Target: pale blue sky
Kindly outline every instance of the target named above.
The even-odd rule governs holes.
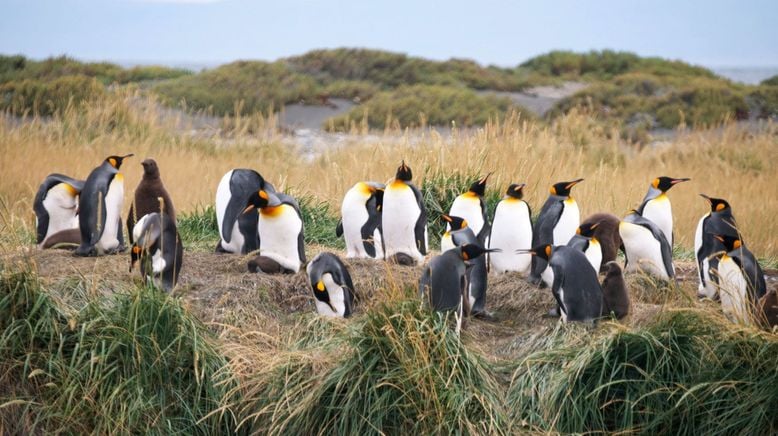
[[[81,59],[170,63],[212,63],[243,59],[272,60],[314,49],[346,46],[386,49],[434,59],[454,57],[470,58],[486,64],[512,65],[553,49],[585,50],[609,48],[684,60],[707,66],[778,66],[778,1],[569,1],[541,2],[488,0],[484,1],[319,1],[282,0],[277,2],[176,0],[0,0],[0,54],[19,53],[36,58],[65,54]]]

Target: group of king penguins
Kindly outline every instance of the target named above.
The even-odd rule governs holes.
[[[584,179],[556,183],[533,223],[530,205],[524,199],[525,184],[511,184],[489,220],[484,198],[488,175],[472,183],[468,191],[456,197],[448,214],[442,215],[446,228],[441,240],[441,253],[428,260],[427,216],[421,191],[412,183],[412,169],[403,161],[389,183],[358,182],[346,192],[336,233],[345,239],[346,257],[384,260],[403,265],[423,264],[418,293],[432,310],[456,312],[458,332],[465,316],[491,318],[485,304],[489,273],[519,272],[532,284],[549,287],[557,303],[548,313],[565,321],[593,322],[605,316],[625,317],[630,310],[629,294],[617,256],[619,249],[625,254],[625,272],[640,271],[666,281],[675,278],[672,259],[673,221],[668,189],[687,180],[661,176],[653,180],[642,203],[621,219],[609,213],[596,213],[581,222],[579,208],[570,191]],[[267,274],[295,274],[306,264],[303,217],[297,200],[279,191],[253,169],[232,169],[221,178],[216,191],[216,213],[220,239],[216,247],[216,253],[256,254],[247,263],[249,271]],[[82,181],[59,174],[48,175],[33,200],[39,248],[74,247],[77,256],[92,256],[125,252],[121,215],[124,198],[123,177],[119,169],[129,156],[109,156]],[[737,321],[751,321],[758,299],[777,296],[767,293],[764,275],[753,254],[746,248],[727,200],[702,195],[711,209],[700,219],[694,239],[699,277],[699,297],[719,299],[726,314]],[[183,247],[177,228],[175,209],[161,179],[159,169],[153,158],[142,161],[143,177],[135,191],[126,224],[131,245],[130,272],[139,261],[141,277],[169,292],[176,286],[183,261]],[[307,264],[306,270],[319,314],[347,318],[353,311],[355,291],[348,267],[337,255],[323,251]]]

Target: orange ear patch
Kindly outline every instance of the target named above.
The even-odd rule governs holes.
[[[741,248],[742,243],[739,239],[734,241],[733,246],[736,250],[737,249]]]
[[[259,197],[260,197],[265,200],[268,200],[268,194],[263,190],[259,190],[258,193]]]
[[[109,158],[108,160],[110,164],[114,167],[117,167],[117,163],[116,159],[112,158]]]
[[[721,211],[725,209],[725,205],[722,203],[718,203],[716,206],[715,210],[717,211]]]
[[[548,244],[545,248],[546,256],[549,257],[551,256],[552,250],[551,246],[549,245]]]

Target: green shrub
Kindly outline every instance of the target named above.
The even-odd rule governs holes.
[[[179,77],[191,75],[192,72],[184,69],[164,67],[165,66],[136,66],[131,68],[122,70],[118,72],[113,80],[121,84],[159,80],[173,79]]]
[[[347,80],[337,80],[327,85],[322,89],[321,94],[326,96],[352,99],[364,101],[370,98],[379,91],[379,87],[371,82]]]
[[[28,112],[39,115],[51,115],[63,111],[71,104],[76,106],[97,100],[105,95],[105,88],[96,79],[81,75],[65,76],[46,81],[28,79],[10,82],[0,85],[0,110],[8,111],[20,115]]]
[[[339,219],[339,213],[332,211],[328,204],[311,195],[304,195],[297,197],[300,207],[303,219],[306,244],[318,244],[337,249],[345,249],[345,244],[343,239],[337,237],[335,232]]]
[[[749,95],[750,99],[754,102],[757,112],[757,116],[760,118],[778,118],[778,76],[776,76],[776,85],[768,85],[764,84],[755,88]]]
[[[778,75],[776,75],[762,81],[761,84],[762,85],[774,86],[778,86]]]

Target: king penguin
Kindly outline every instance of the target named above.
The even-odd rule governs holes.
[[[456,311],[456,333],[460,331],[462,324],[463,317],[469,315],[469,305],[467,275],[466,271],[467,267],[466,263],[490,251],[476,244],[466,244],[444,252],[433,258],[424,269],[419,282],[419,290],[422,300],[426,300],[434,311]]]
[[[78,197],[84,185],[84,181],[74,179],[57,173],[48,175],[40,186],[34,199],[33,209],[36,216],[37,244],[39,248],[50,248],[53,235],[61,233],[56,242],[61,242],[61,236],[65,234],[73,234],[71,244],[80,244],[80,234],[72,231],[78,229]]]
[[[609,261],[603,265],[605,274],[602,284],[603,296],[603,316],[609,316],[612,314],[617,319],[621,319],[628,315],[630,310],[630,301],[628,289],[623,274],[622,269],[616,261]]]
[[[592,236],[598,240],[602,251],[602,258],[600,272],[605,272],[605,265],[611,261],[615,261],[619,250],[624,248],[619,232],[620,219],[615,215],[608,213],[595,213],[586,218],[580,225],[583,226],[597,224]]]
[[[578,179],[573,181],[556,183],[550,189],[550,194],[542,208],[536,222],[534,229],[532,247],[543,245],[566,245],[573,236],[580,222],[580,212],[577,203],[570,195],[570,190],[584,179]],[[541,275],[548,265],[542,256],[532,256],[531,271],[529,278],[530,283],[539,285],[542,281]]]
[[[141,163],[144,171],[142,178],[137,187],[134,194],[134,199],[130,207],[127,219],[127,225],[130,242],[134,242],[134,230],[135,223],[138,219],[148,214],[156,212],[163,212],[167,214],[175,221],[176,217],[175,209],[171,199],[161,179],[159,168],[155,160],[150,158],[145,160]],[[164,207],[164,212],[159,208]]]
[[[699,194],[709,203],[710,211],[699,220],[695,233],[695,253],[699,278],[698,297],[716,298],[718,288],[716,275],[711,275],[711,271],[718,269],[719,256],[712,255],[725,249],[724,245],[713,235],[724,235],[737,237],[739,233],[731,207],[727,201],[723,199],[709,197],[704,194]]]
[[[660,228],[652,221],[641,216],[636,210],[632,210],[621,222],[619,228],[620,235],[624,245],[626,261],[626,272],[643,271],[663,280],[669,280],[674,277],[674,268],[672,260],[672,249]]]
[[[533,231],[531,219],[531,209],[528,203],[523,200],[523,190],[526,184],[511,184],[508,188],[504,197],[497,205],[494,213],[494,217],[488,244],[489,248],[499,248],[501,252],[492,253],[489,257],[492,270],[498,273],[510,271],[516,271],[524,275],[528,275],[533,256],[523,253],[516,253],[516,250],[532,248]]]
[[[216,252],[245,254],[254,251],[259,248],[258,223],[258,214],[241,214],[246,206],[249,196],[261,190],[271,193],[275,192],[274,187],[257,172],[250,169],[234,169],[227,172],[222,178],[217,188],[215,204],[216,208],[217,221],[221,239],[217,244]]]
[[[603,313],[603,292],[597,277],[597,273],[588,261],[583,253],[577,249],[566,246],[553,246],[549,244],[544,244],[529,250],[530,254],[547,262],[553,271],[554,277],[551,289],[559,307],[563,323],[571,321],[593,323]]]
[[[490,316],[485,309],[486,294],[488,282],[487,260],[485,256],[479,256],[474,259],[467,261],[468,297],[468,306],[472,315],[476,317],[480,317],[489,318]],[[442,215],[441,218],[452,230],[445,232],[441,247],[441,251],[447,251],[454,248],[468,244],[481,245],[472,229],[469,228],[467,221],[460,217],[446,215]],[[492,253],[500,251],[496,248]]]
[[[358,182],[347,192],[343,200],[341,210],[341,219],[336,229],[336,235],[344,237],[348,258],[368,258],[383,259],[384,255],[381,223],[382,219],[382,208],[385,185],[374,182]]]
[[[313,292],[318,313],[325,316],[347,318],[352,314],[354,297],[354,286],[346,265],[334,254],[322,251],[308,265],[306,269]]]
[[[183,262],[183,246],[174,219],[167,214],[154,212],[143,216],[135,225],[132,232],[135,243],[132,245],[130,271],[131,273],[135,264],[140,260],[140,271],[145,284],[149,280],[155,284],[159,280],[164,291],[169,292],[176,286]]]
[[[79,226],[81,234],[81,245],[76,249],[75,254],[81,256],[91,256],[119,252],[125,249],[123,236],[121,214],[124,196],[124,177],[119,171],[124,159],[134,155],[129,154],[124,156],[110,156],[99,166],[90,173],[85,182],[79,198]]]
[[[491,173],[472,183],[468,191],[456,197],[452,204],[448,215],[453,216],[457,216],[467,220],[469,226],[475,234],[482,245],[486,246],[486,239],[489,234],[490,228],[487,215],[487,209],[483,198],[485,194],[486,184]],[[447,224],[446,230],[451,230]]]
[[[654,179],[651,183],[642,203],[637,210],[640,215],[656,224],[664,234],[672,249],[674,240],[673,235],[673,220],[671,204],[666,192],[675,185],[682,182],[689,181],[689,178],[682,178],[678,179],[664,176]]]
[[[411,183],[412,177],[411,168],[402,161],[401,165],[397,170],[395,179],[387,185],[384,193],[382,225],[386,259],[403,264],[410,264],[422,262],[427,252],[428,242],[427,215],[422,196],[418,188]]]
[[[274,193],[262,190],[253,193],[249,198],[243,213],[248,214],[256,207],[259,212],[259,254],[248,265],[251,272],[277,273],[297,273],[306,260],[304,248],[304,233],[302,217],[298,203],[293,197],[282,193]]]
[[[594,234],[600,223],[588,223],[580,225],[576,230],[576,234],[571,239],[566,246],[578,249],[583,252],[595,271],[599,272],[601,269],[603,255],[601,245],[599,241]]]
[[[737,236],[721,235],[714,235],[715,238],[723,244],[725,253],[721,254],[717,270],[719,290],[719,296],[724,313],[734,321],[739,323],[750,324],[754,322],[754,316],[758,301],[766,294],[767,289],[764,274],[758,262],[753,254]]]

